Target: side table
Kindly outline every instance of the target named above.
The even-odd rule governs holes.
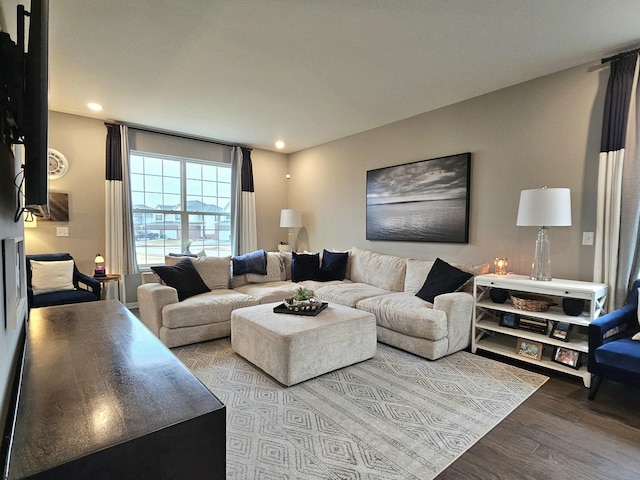
[[[109,282],[116,282],[116,292],[117,300],[120,301],[120,284],[121,274],[107,274],[104,276],[93,276],[94,279],[98,280],[101,284],[101,296],[104,301],[105,297],[105,291],[106,287]]]

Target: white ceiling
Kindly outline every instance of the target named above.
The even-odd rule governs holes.
[[[50,106],[52,110],[127,122],[271,150],[277,138],[286,141],[285,152],[293,152],[337,139],[587,62],[640,45],[640,0],[107,0],[51,0],[50,5]],[[101,114],[92,114],[85,106],[90,100],[105,105]]]

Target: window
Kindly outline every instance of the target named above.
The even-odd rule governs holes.
[[[232,173],[230,164],[226,163],[192,159],[130,150],[130,171],[135,247],[138,265],[143,268],[150,265],[164,264],[164,255],[184,253],[203,254],[207,256],[225,256],[231,254],[231,202],[232,192],[231,181]]]

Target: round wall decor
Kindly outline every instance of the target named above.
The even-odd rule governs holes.
[[[49,178],[53,180],[60,178],[65,175],[68,170],[69,166],[68,161],[64,155],[60,152],[54,149],[50,148],[48,150],[48,168]]]

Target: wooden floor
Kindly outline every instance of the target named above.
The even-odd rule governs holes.
[[[436,480],[503,480],[529,479],[542,480],[578,479],[582,480],[601,479],[640,480],[640,390],[605,381],[594,401],[587,400],[587,390],[579,379],[543,370],[539,372],[552,377],[543,386],[448,468],[438,476]]]

